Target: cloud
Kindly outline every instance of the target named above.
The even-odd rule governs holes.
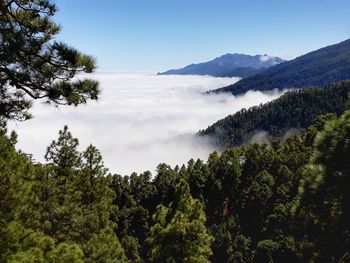
[[[256,131],[251,137],[248,142],[249,144],[260,143],[269,142],[271,139],[272,138],[267,131],[260,130],[262,131]]]
[[[271,61],[272,64],[275,65],[279,63],[276,61],[275,62],[276,57],[265,54],[264,55],[260,55],[260,57],[259,58],[262,63],[264,63],[270,61]]]
[[[47,147],[58,136],[58,132],[66,123],[75,137],[79,138],[81,150],[83,150],[91,143],[100,149],[103,155],[105,163],[112,173],[127,174],[149,170],[153,172],[159,163],[163,162],[173,165],[186,163],[190,158],[200,158],[206,160],[209,153],[216,149],[207,138],[199,138],[194,135],[198,130],[206,127],[216,121],[243,108],[264,103],[278,97],[281,94],[277,92],[266,94],[259,92],[249,92],[243,96],[236,97],[226,94],[220,94],[202,95],[204,91],[221,87],[231,84],[239,80],[238,78],[217,78],[206,76],[158,76],[151,74],[96,74],[88,76],[97,79],[101,82],[102,94],[99,102],[92,102],[76,107],[62,107],[58,108],[38,103],[32,108],[34,119],[21,123],[10,123],[9,127],[19,133],[19,142],[17,147],[28,153],[32,153],[34,158],[39,161],[44,161],[43,157]]]
[[[290,128],[281,136],[275,136],[268,132],[269,131],[261,130],[256,130],[251,133],[244,138],[244,144],[264,143],[270,144],[271,140],[272,140],[277,137],[280,138],[281,143],[285,143],[288,138],[294,135],[300,135],[301,129],[295,128]]]
[[[261,62],[266,62],[272,59],[273,59],[273,57],[266,54],[264,55],[260,55],[260,57],[259,57]]]

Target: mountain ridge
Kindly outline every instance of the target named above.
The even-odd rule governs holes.
[[[262,55],[249,55],[237,53],[228,53],[223,55],[206,62],[191,64],[179,69],[173,69],[158,73],[158,75],[208,75],[216,77],[246,77],[261,72],[270,67],[286,61],[278,57],[272,56],[266,54]]]
[[[234,84],[225,87],[210,91],[215,93],[224,92],[229,92],[235,95],[239,95],[251,90],[264,91],[276,89],[281,90],[295,88],[321,87],[344,80],[350,79],[350,39],[348,39],[339,43],[327,46],[298,57],[292,60],[278,64],[256,74],[243,79]]]

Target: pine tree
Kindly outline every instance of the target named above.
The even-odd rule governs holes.
[[[115,195],[109,186],[110,175],[107,175],[107,170],[104,166],[100,152],[96,147],[90,145],[82,155],[82,165],[81,170],[75,181],[77,189],[82,193],[80,204],[83,214],[83,228],[80,237],[86,256],[86,262],[126,262],[124,251],[114,231],[116,226],[110,219],[116,208],[112,203]]]
[[[59,105],[77,105],[85,102],[89,99],[97,99],[99,93],[98,82],[88,79],[71,81],[73,77],[79,72],[91,73],[95,67],[95,62],[92,57],[82,54],[75,49],[63,43],[53,40],[60,31],[60,27],[51,20],[56,12],[56,5],[50,0],[1,0],[0,5],[0,121],[11,119],[24,120],[30,118],[29,110],[32,100],[45,98],[49,102]]]
[[[57,141],[53,141],[47,150],[45,158],[49,162],[48,167],[49,172],[47,181],[49,190],[47,204],[48,211],[46,211],[48,215],[47,220],[50,227],[48,230],[50,234],[60,242],[63,242],[67,240],[77,241],[81,234],[81,227],[84,221],[83,218],[82,207],[80,207],[79,202],[82,194],[80,190],[76,188],[75,179],[79,175],[79,170],[81,163],[81,155],[77,148],[79,143],[77,139],[73,138],[66,125],[59,133],[59,137]]]
[[[192,198],[188,184],[183,178],[176,186],[174,201],[170,203],[169,208],[159,204],[156,212],[153,217],[156,223],[151,229],[147,242],[150,248],[149,257],[152,262],[184,262],[188,263],[201,262],[210,262],[209,258],[212,254],[210,246],[212,242],[212,238],[207,232],[205,225],[206,218],[203,210],[203,206],[199,201]]]
[[[74,242],[80,245],[84,253],[84,262],[125,262],[127,261],[120,243],[114,232],[116,226],[110,219],[112,214],[116,208],[112,203],[114,197],[114,192],[110,189],[108,183],[111,177],[107,174],[107,170],[104,166],[100,152],[95,147],[91,145],[81,154],[77,148],[79,143],[77,139],[73,137],[69,131],[66,125],[63,130],[59,132],[59,137],[57,141],[53,141],[47,151],[46,157],[49,162],[49,172],[48,187],[51,191],[49,198],[48,220],[52,228],[48,229],[48,233],[61,242]]]
[[[82,262],[83,254],[81,247],[77,244],[73,243],[60,243],[54,238],[41,230],[45,229],[46,222],[42,213],[44,210],[41,202],[42,198],[41,174],[44,170],[41,165],[34,165],[28,156],[15,150],[16,137],[13,133],[9,139],[6,135],[6,130],[0,130],[0,203],[1,207],[0,214],[0,262],[75,262],[79,263]]]
[[[350,184],[350,165],[349,161],[350,151],[350,111],[346,111],[340,118],[331,120],[327,122],[323,130],[316,136],[311,162],[304,170],[304,180],[302,185],[298,212],[306,227],[305,232],[308,233],[307,242],[311,243],[311,249],[313,252],[313,260],[323,262],[348,262],[350,255],[349,251],[350,243],[350,191],[347,189]]]
[[[18,241],[24,237],[26,231],[22,219],[23,215],[30,216],[32,211],[28,207],[28,203],[31,203],[33,196],[31,192],[33,185],[31,181],[33,177],[34,169],[26,155],[18,153],[14,148],[16,141],[16,135],[13,133],[9,139],[6,135],[6,129],[0,129],[0,208],[0,261],[2,262],[5,258],[14,253],[21,248],[21,244]]]

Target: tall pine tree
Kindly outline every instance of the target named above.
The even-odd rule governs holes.
[[[125,262],[126,260],[123,249],[120,244],[114,232],[115,224],[109,219],[115,208],[112,202],[114,198],[114,193],[108,186],[108,181],[111,176],[107,176],[107,170],[104,166],[100,153],[94,146],[90,145],[85,152],[81,154],[77,149],[78,145],[78,140],[72,136],[66,125],[60,133],[57,141],[53,141],[47,152],[46,157],[50,162],[49,167],[50,171],[48,183],[48,188],[51,189],[48,200],[48,222],[51,227],[47,232],[59,241],[69,241],[74,242],[80,245],[84,253],[84,258],[85,262]]]
[[[155,225],[151,227],[149,236],[147,242],[150,248],[149,257],[152,262],[173,262],[179,263],[210,262],[208,258],[212,255],[211,249],[212,237],[208,234],[205,226],[206,218],[203,210],[203,206],[199,201],[192,198],[188,184],[184,179],[180,179],[180,181],[176,186],[174,201],[167,207],[159,205],[154,215]]]
[[[97,99],[99,93],[98,82],[90,79],[71,80],[79,72],[91,73],[95,67],[95,60],[90,56],[81,53],[74,48],[54,39],[60,31],[60,27],[52,21],[57,9],[52,0],[1,0],[0,5],[0,123],[9,119],[25,120],[30,117],[28,110],[31,106],[32,99],[45,99],[49,102],[58,105],[77,105],[85,102],[89,99]]]

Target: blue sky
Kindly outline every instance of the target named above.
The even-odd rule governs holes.
[[[268,54],[290,59],[321,47],[350,38],[350,0],[344,0],[161,0],[56,0],[59,11],[54,19],[64,28],[58,38],[86,53],[94,55],[98,60],[99,71],[129,72],[136,71],[155,72],[199,62],[205,61],[226,53]]]

